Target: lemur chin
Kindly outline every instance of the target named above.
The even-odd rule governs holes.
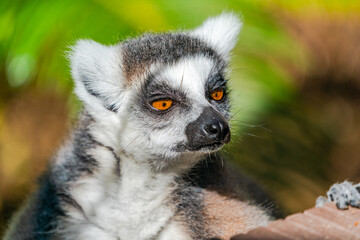
[[[158,34],[147,34],[110,46],[105,46],[90,40],[79,40],[73,48],[69,57],[75,86],[75,92],[84,106],[77,126],[51,162],[48,170],[41,179],[39,188],[29,199],[26,205],[14,218],[5,238],[9,240],[36,239],[89,239],[124,240],[160,239],[164,240],[217,239],[228,239],[232,236],[266,224],[274,218],[274,212],[266,194],[252,181],[235,171],[216,151],[230,141],[228,81],[229,73],[229,55],[237,40],[242,24],[235,14],[224,13],[219,16],[206,20],[200,27],[193,30]]]

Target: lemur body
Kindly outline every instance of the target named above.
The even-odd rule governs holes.
[[[77,126],[68,140],[53,159],[47,172],[42,178],[39,189],[29,200],[27,205],[18,213],[5,238],[9,240],[18,239],[106,239],[110,240],[129,239],[227,239],[231,236],[268,223],[274,215],[268,204],[266,194],[250,180],[234,171],[216,151],[230,140],[229,120],[230,116],[227,92],[226,74],[230,51],[234,46],[242,24],[234,14],[223,14],[208,20],[200,27],[188,32],[147,35],[112,46],[105,46],[89,40],[82,40],[77,43],[70,56],[72,72],[75,83],[75,92],[85,105]]]
[[[54,159],[38,190],[30,200],[26,208],[18,214],[17,221],[7,235],[8,239],[204,239],[216,237],[226,239],[233,235],[267,223],[271,219],[270,212],[265,206],[267,196],[250,181],[233,173],[223,165],[223,161],[215,151],[230,140],[228,121],[230,115],[226,84],[226,74],[229,52],[235,44],[241,25],[237,17],[231,14],[225,14],[208,20],[200,27],[188,32],[157,34],[148,34],[136,39],[131,39],[114,46],[104,46],[92,41],[80,40],[73,49],[70,58],[76,93],[84,103],[84,109],[76,129]],[[169,109],[159,110],[153,102],[170,105]],[[217,100],[210,98],[214,91],[224,96]],[[256,199],[261,198],[262,207],[255,205]]]

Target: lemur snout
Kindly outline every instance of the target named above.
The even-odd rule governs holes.
[[[213,150],[218,148],[224,144],[230,142],[230,129],[226,119],[217,111],[213,107],[208,107],[203,110],[201,115],[194,121],[189,124],[186,128],[186,133],[188,140],[188,148],[191,150],[199,150],[206,149]]]

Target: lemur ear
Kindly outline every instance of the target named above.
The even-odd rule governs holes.
[[[222,13],[221,15],[207,19],[201,26],[192,31],[191,35],[192,34],[202,39],[210,44],[214,48],[222,55],[226,57],[230,52],[236,44],[238,35],[241,29],[243,24],[240,20],[238,16],[233,13]]]
[[[110,110],[115,112],[118,108],[116,99],[118,99],[122,88],[121,64],[119,46],[105,46],[94,41],[90,40],[79,40],[72,48],[69,56],[71,64],[71,70],[73,78],[75,82],[75,92],[82,101],[91,106],[96,106],[101,105]]]

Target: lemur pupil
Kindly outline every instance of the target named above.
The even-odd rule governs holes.
[[[165,102],[161,105],[164,107],[166,107],[167,104]]]

